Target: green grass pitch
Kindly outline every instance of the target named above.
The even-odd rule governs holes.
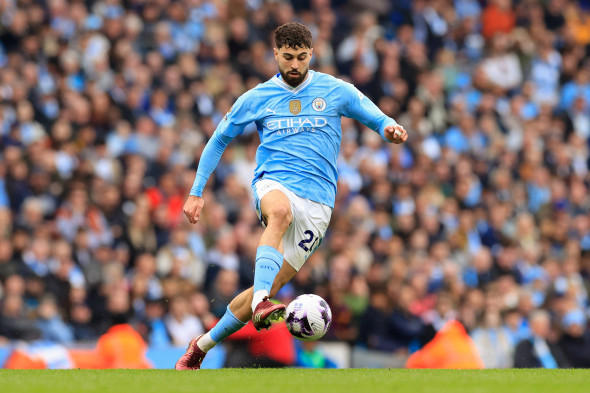
[[[259,393],[291,392],[304,393],[310,392],[333,393],[359,392],[418,393],[424,392],[507,393],[515,392],[554,393],[560,392],[575,393],[590,392],[590,370],[414,370],[392,369],[315,370],[297,369],[224,369],[178,372],[171,370],[60,370],[26,371],[0,370],[0,391],[9,393],[29,392],[40,393],[133,393],[220,392]]]

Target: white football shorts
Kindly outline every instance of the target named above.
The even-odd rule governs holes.
[[[265,224],[260,211],[260,202],[267,193],[273,190],[280,190],[286,195],[290,202],[293,220],[283,237],[284,255],[284,259],[298,272],[307,259],[319,246],[322,242],[329,224],[332,212],[332,208],[323,204],[303,198],[292,192],[278,182],[270,179],[260,179],[252,187],[256,205],[256,210],[258,217],[264,227]]]

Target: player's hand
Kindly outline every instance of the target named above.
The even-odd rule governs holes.
[[[184,205],[183,210],[184,213],[191,224],[194,224],[198,222],[204,205],[204,199],[201,197],[189,195]]]
[[[400,125],[393,126],[387,126],[384,131],[385,138],[391,142],[395,144],[399,144],[403,143],[408,139],[408,135],[405,129]]]

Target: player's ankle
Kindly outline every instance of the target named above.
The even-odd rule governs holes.
[[[197,345],[202,351],[207,352],[213,348],[217,343],[211,337],[209,332],[199,338],[198,342],[197,340]]]
[[[253,313],[254,312],[258,304],[263,301],[264,298],[269,296],[269,292],[266,290],[262,289],[255,292],[254,291],[252,303],[251,305]]]

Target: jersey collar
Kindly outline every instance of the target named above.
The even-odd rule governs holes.
[[[280,74],[281,73],[276,74],[271,80],[280,87],[294,94],[296,94],[301,91],[307,86],[308,86],[313,78],[315,71],[309,70],[305,80],[298,86],[294,88],[284,82]]]

